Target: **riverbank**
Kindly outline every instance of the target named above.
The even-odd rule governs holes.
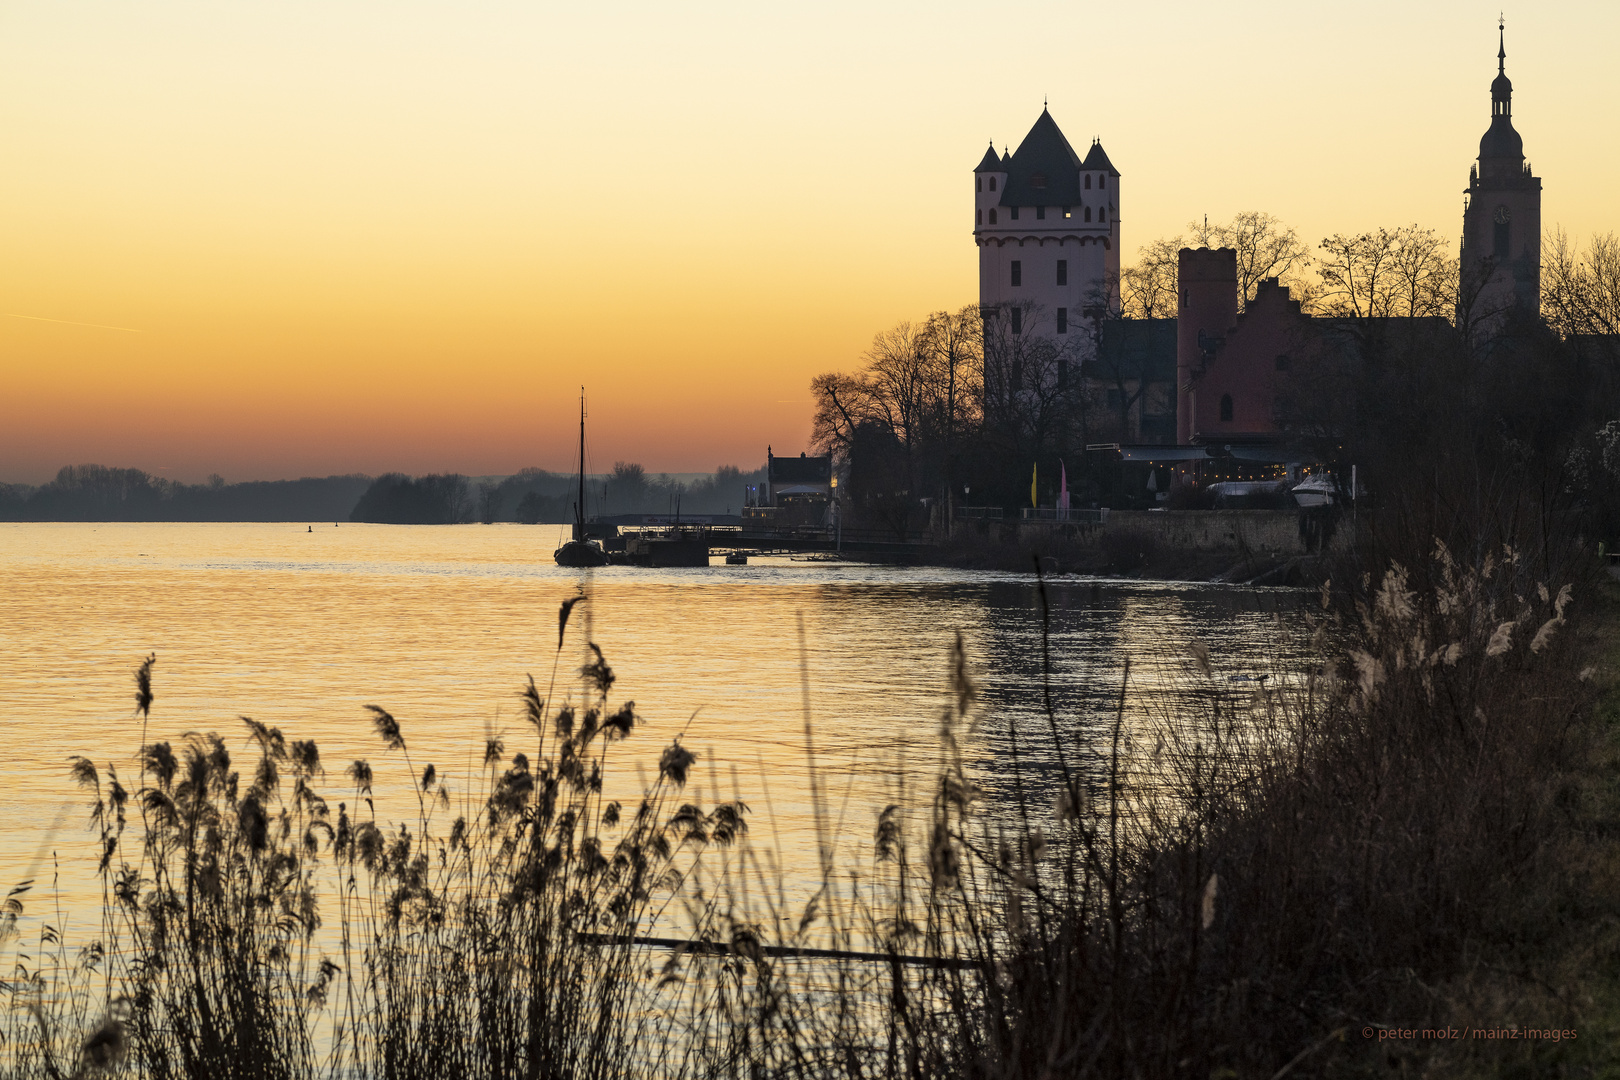
[[[1348,529],[1312,533],[1297,513],[1274,511],[1213,511],[1113,512],[1104,524],[1067,524],[1011,521],[960,521],[952,535],[937,547],[938,563],[960,569],[1026,572],[1038,561],[1044,573],[1118,577],[1145,580],[1230,583],[1314,587],[1328,576],[1328,562],[1348,548]]]
[[[1467,567],[1439,554],[1398,572],[1351,575],[1323,602],[1274,622],[1227,589],[1046,589],[1031,580],[986,582],[973,609],[949,608],[937,583],[912,607],[895,580],[956,576],[896,569],[861,596],[848,567],[722,568],[694,589],[691,576],[598,581],[582,607],[567,576],[518,567],[521,544],[490,529],[452,535],[490,545],[450,574],[444,531],[374,528],[322,537],[270,529],[245,563],[157,547],[176,530],[75,532],[97,573],[62,562],[62,531],[12,581],[35,634],[59,657],[73,636],[38,625],[48,612],[75,619],[82,600],[143,613],[160,655],[138,686],[157,697],[150,722],[102,726],[122,748],[118,773],[80,766],[113,852],[103,941],[28,977],[79,979],[81,1012],[34,1019],[32,982],[0,984],[0,1077],[49,1075],[38,1056],[48,1042],[67,1076],[77,1055],[125,1039],[125,1074],[177,1075],[186,1038],[192,1075],[226,1075],[220,1047],[291,1077],[495,1075],[500,1069],[581,1075],[836,1075],[1036,1076],[1054,1059],[1072,1076],[1601,1075],[1620,1032],[1620,696],[1620,596],[1606,580],[1543,581],[1529,560],[1500,547]],[[472,701],[455,708],[378,680],[410,663],[444,685],[522,655],[540,686],[467,747]],[[688,725],[690,669],[752,692]],[[258,670],[277,676],[223,709],[193,696],[199,670],[240,687]],[[178,735],[245,709],[286,729],[232,726],[222,744]],[[450,611],[465,620],[462,652],[440,634],[411,654],[401,624],[452,626]],[[240,595],[255,580],[262,612],[329,622],[242,625]],[[57,763],[92,736],[31,733]],[[867,799],[860,784],[897,757],[912,769]],[[198,630],[189,658],[162,632],[184,611]],[[107,1012],[103,963],[129,993],[126,1020]],[[803,587],[770,584],[782,572],[830,586],[806,613]],[[101,715],[128,715],[128,673],[121,669]],[[798,742],[807,674],[819,753]],[[296,679],[336,660],[352,664],[314,693]],[[203,969],[207,1008],[165,974]],[[131,602],[101,594],[109,563],[128,576]],[[265,639],[320,644],[305,654],[262,657]],[[137,728],[155,743],[138,767],[126,755]],[[702,922],[649,924],[690,901]],[[615,615],[625,589],[645,589],[648,602]],[[20,894],[34,920],[51,906],[38,892]],[[154,885],[124,893],[125,864]],[[32,960],[67,952],[12,940]],[[568,597],[565,650],[551,613]],[[97,636],[76,681],[102,664]],[[653,645],[671,649],[662,668],[647,667]],[[620,671],[581,643],[588,631]],[[1136,799],[1143,777],[1164,803]],[[704,949],[655,951],[692,937]]]
[[[1409,973],[1397,1007],[1346,1033],[1347,1041],[1362,1040],[1365,1076],[1412,1075],[1458,1080],[1484,1076],[1614,1077],[1620,1074],[1620,834],[1620,585],[1606,574],[1587,584],[1580,623],[1582,666],[1576,676],[1596,685],[1588,707],[1563,718],[1579,751],[1551,781],[1548,791],[1557,811],[1547,817],[1533,844],[1543,852],[1538,871],[1513,883],[1514,901],[1495,926],[1485,926],[1458,972],[1433,982]],[[1509,715],[1497,738],[1510,742],[1523,728]]]

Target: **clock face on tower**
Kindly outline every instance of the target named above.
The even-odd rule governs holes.
[[[1506,205],[1496,207],[1494,214],[1494,221],[1498,224],[1507,224],[1511,222],[1512,215],[1510,210]]]

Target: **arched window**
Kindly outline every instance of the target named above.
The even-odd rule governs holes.
[[[1098,218],[1099,222],[1106,222],[1106,215],[1107,211],[1105,206],[1104,208],[1099,208],[1099,216]]]
[[[1106,173],[1099,175],[1098,187],[1103,189],[1106,185]]]
[[[1091,189],[1092,185],[1092,176],[1086,173],[1084,181],[1084,187],[1087,189]]]
[[[982,192],[983,188],[983,178],[976,176],[976,192]]]
[[[993,192],[997,190],[996,179],[993,175],[989,179],[989,190]]]
[[[1226,394],[1221,397],[1219,408],[1219,417],[1222,422],[1231,422],[1233,418],[1233,400],[1230,394]]]
[[[982,224],[983,211],[979,210],[976,210],[976,224]]]
[[[996,210],[992,208],[989,212],[989,224],[993,225],[997,224],[997,214]]]
[[[1092,219],[1092,213],[1091,208],[1087,207],[1084,212],[1084,220],[1089,223]]]

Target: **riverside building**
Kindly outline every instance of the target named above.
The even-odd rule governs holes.
[[[1015,151],[998,156],[992,144],[974,171],[974,239],[979,251],[980,305],[988,320],[1001,320],[1008,335],[1049,337],[1061,345],[1087,337],[1090,322],[1119,309],[1120,175],[1096,139],[1082,160],[1049,113],[1045,108]]]

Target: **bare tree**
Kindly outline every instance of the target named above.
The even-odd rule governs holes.
[[[1323,240],[1319,272],[1324,288],[1318,304],[1327,315],[1362,320],[1388,319],[1394,317],[1454,317],[1458,304],[1458,261],[1447,254],[1447,243],[1432,230],[1413,225],[1392,230],[1383,228],[1359,234],[1335,234]]]
[[[1542,288],[1543,309],[1548,322],[1563,338],[1620,336],[1620,239],[1613,233],[1595,235],[1584,254],[1572,244],[1564,230],[1558,228],[1549,236],[1543,247]]]
[[[1035,459],[1054,450],[1071,424],[1083,418],[1083,410],[1079,409],[1081,362],[1090,343],[1087,334],[1066,335],[1063,341],[1013,329],[1015,325],[1027,327],[1041,324],[1042,306],[1032,303],[1006,304],[985,322],[983,414],[985,433],[995,448],[1017,460]],[[1018,310],[1016,324],[1012,312]]]
[[[845,458],[859,427],[876,422],[909,453],[934,444],[951,444],[959,434],[975,425],[980,415],[983,329],[976,305],[953,312],[935,312],[921,325],[905,322],[878,334],[861,358],[864,364],[857,374],[828,373],[812,379],[811,389],[815,404],[811,442],[819,451]]]
[[[1191,222],[1188,227],[1191,241],[1202,247],[1234,249],[1237,253],[1238,295],[1240,312],[1252,301],[1261,280],[1277,278],[1289,287],[1292,295],[1308,307],[1314,300],[1314,285],[1304,276],[1311,263],[1310,252],[1294,230],[1269,213],[1248,211],[1237,214],[1230,223]]]
[[[1120,276],[1121,316],[1131,319],[1174,318],[1177,314],[1179,251],[1185,245],[1182,235],[1158,239],[1142,247],[1138,253],[1136,263],[1122,270]]]
[[[953,447],[958,437],[977,422],[982,394],[983,325],[978,305],[968,305],[953,313],[941,311],[930,315],[921,333],[930,396],[929,435]]]

